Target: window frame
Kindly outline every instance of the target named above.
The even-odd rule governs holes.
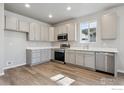
[[[79,42],[82,43],[96,43],[97,41],[97,32],[98,24],[97,19],[92,19],[94,20],[88,20],[80,22],[80,26],[79,29],[80,29],[79,32],[80,30],[79,35]],[[96,22],[96,41],[95,42],[91,42],[89,41],[90,35],[89,37],[90,33],[89,35],[90,30],[89,23],[93,23],[91,22]],[[81,40],[81,33],[82,35],[81,30],[81,24],[83,24],[84,23],[88,23],[88,41],[83,40],[85,41]]]

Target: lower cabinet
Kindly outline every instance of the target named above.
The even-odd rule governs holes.
[[[84,55],[84,63],[85,67],[86,67],[90,68],[95,69],[95,53],[93,52],[85,52]]]
[[[81,66],[93,69],[95,69],[95,52],[85,52],[80,50],[78,51],[79,50],[74,51],[70,50],[66,50],[65,53],[65,62],[68,63],[69,63]]]
[[[83,52],[79,51],[76,51],[76,65],[83,66],[84,66],[84,57]]]
[[[39,49],[35,50],[26,50],[26,63],[29,65],[33,65],[46,62],[49,62],[51,58],[51,50],[49,49]]]
[[[75,64],[75,51],[71,50],[66,50],[65,53],[65,62],[68,63]]]
[[[40,55],[41,61],[42,63],[50,61],[51,57],[51,50],[49,49],[42,49],[40,53],[41,53],[41,57]]]

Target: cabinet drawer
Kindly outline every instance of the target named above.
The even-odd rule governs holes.
[[[38,58],[39,57],[40,59],[40,53],[38,52],[34,52],[36,53],[32,53],[32,58]]]
[[[32,61],[33,64],[38,63],[40,63],[40,58],[33,58]]]
[[[82,52],[86,55],[94,55],[96,53],[94,52]]]
[[[40,53],[40,50],[32,50],[32,53]]]

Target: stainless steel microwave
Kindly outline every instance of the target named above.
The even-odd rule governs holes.
[[[57,36],[58,41],[68,41],[68,34],[66,33],[62,33],[64,34],[58,34],[58,38]]]

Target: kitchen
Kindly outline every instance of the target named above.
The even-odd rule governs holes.
[[[23,76],[24,72],[28,74],[25,70],[30,72],[34,74],[35,73],[39,73],[43,75],[40,76],[42,78],[47,77],[49,82],[45,82],[45,83],[41,80],[39,84],[44,85],[58,84],[59,85],[84,85],[93,85],[91,84],[98,85],[102,85],[104,80],[105,85],[109,85],[108,82],[110,80],[112,84],[116,84],[123,85],[124,83],[120,80],[123,79],[124,68],[123,59],[124,52],[123,45],[123,30],[124,8],[123,4],[113,4],[109,3],[103,4],[59,4],[43,4],[35,3],[37,4],[30,3],[32,4],[15,3],[9,4],[11,3],[6,3],[3,8],[4,12],[2,17],[4,20],[4,61],[2,67],[3,71],[1,73],[2,76],[0,78],[3,79],[6,77],[6,74],[13,74],[9,76],[12,77],[20,72]],[[16,82],[13,84],[21,85],[25,84],[30,85],[30,80],[28,83],[24,82],[23,83],[19,81],[20,83]],[[89,11],[81,10],[86,6],[90,6]],[[98,79],[98,81],[93,80],[89,81],[92,78]],[[41,13],[38,13],[37,9],[41,9]],[[50,10],[45,13],[44,9]],[[87,77],[86,81],[83,80],[85,76]],[[81,76],[77,77],[80,72]],[[75,78],[83,78],[78,80]],[[37,83],[33,83],[33,85],[37,85]],[[75,17],[69,17],[73,15]],[[8,82],[2,81],[8,84]],[[58,9],[55,11],[54,9]],[[42,16],[42,12],[44,13]],[[45,73],[45,71],[49,73]],[[61,15],[60,17],[59,12]],[[94,7],[94,9],[91,8]]]

